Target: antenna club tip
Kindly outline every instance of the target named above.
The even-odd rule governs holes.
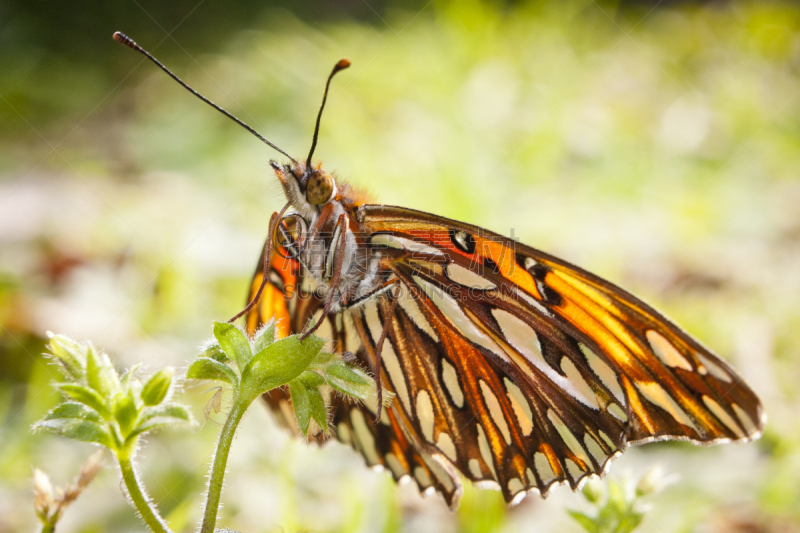
[[[122,32],[117,31],[113,34],[112,38],[116,41],[128,46],[134,45],[135,43],[134,41]]]
[[[348,58],[344,58],[340,60],[339,60],[336,65],[336,69],[337,71],[346,69],[347,68],[351,66],[351,62]]]

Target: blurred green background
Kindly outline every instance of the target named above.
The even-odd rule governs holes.
[[[277,154],[181,89],[142,57],[110,40],[114,30],[126,32],[196,88],[299,158],[306,154],[325,76],[341,56],[354,62],[333,84],[317,154],[331,171],[377,194],[382,202],[416,208],[482,225],[571,260],[645,297],[734,364],[762,397],[770,418],[764,437],[756,443],[705,448],[667,442],[630,450],[610,470],[611,483],[638,477],[655,463],[680,479],[650,501],[642,532],[800,532],[800,213],[800,6],[786,2],[518,2],[508,3],[347,0],[319,4],[302,0],[266,4],[250,0],[72,2],[5,0],[0,10],[0,532],[34,531],[30,468],[38,465],[63,486],[91,450],[87,445],[29,433],[29,426],[57,402],[50,385],[56,374],[41,355],[46,330],[92,340],[122,366],[186,365],[216,319],[226,319],[241,309],[271,213],[282,205],[281,193],[267,162]],[[580,531],[565,509],[587,509],[585,499],[564,488],[506,510],[499,493],[468,488],[460,511],[452,515],[438,496],[421,498],[412,484],[396,487],[387,474],[372,472],[350,449],[335,443],[318,449],[289,438],[257,407],[244,419],[229,468],[222,523],[246,532],[308,531],[441,532]],[[220,415],[213,415],[196,434],[161,434],[151,438],[141,458],[147,486],[176,530],[190,531],[200,516],[200,496]],[[119,490],[117,474],[110,467],[66,514],[60,532],[143,531]],[[214,391],[186,389],[199,420]]]

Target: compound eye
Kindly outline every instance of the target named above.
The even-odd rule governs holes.
[[[319,169],[314,171],[309,175],[306,187],[306,198],[309,203],[313,205],[321,205],[327,203],[330,199],[333,193],[334,184],[332,176],[324,170]]]
[[[282,218],[279,222],[276,229],[277,238],[273,241],[286,250],[289,255],[285,256],[278,250],[284,258],[291,259],[298,257],[302,251],[305,245],[305,240],[308,226],[306,220],[298,214],[291,214]]]

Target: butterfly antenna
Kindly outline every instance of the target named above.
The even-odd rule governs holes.
[[[342,59],[337,62],[327,80],[321,106],[318,113],[311,147],[306,163],[306,169],[311,169],[311,160],[317,144],[322,112],[323,112],[326,102],[331,81],[337,73],[348,68],[351,64],[349,59]]]
[[[243,127],[263,142],[288,158],[297,166],[297,161],[283,150],[263,136],[250,126],[227,111],[196,91],[172,72],[158,60],[129,37],[120,32],[115,32],[113,36],[114,40],[140,53],[153,62],[172,78],[194,95],[238,124]]]

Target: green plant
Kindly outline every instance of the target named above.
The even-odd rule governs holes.
[[[659,467],[655,467],[646,473],[639,481],[634,491],[626,491],[624,487],[611,479],[607,484],[607,493],[604,498],[604,484],[597,478],[591,479],[587,482],[582,491],[583,496],[595,509],[594,517],[575,510],[568,510],[569,515],[589,533],[631,533],[639,527],[646,516],[645,505],[641,502],[642,498],[656,494],[671,482],[671,478],[664,475],[664,471]]]
[[[115,456],[130,500],[150,529],[158,533],[169,533],[169,527],[147,495],[137,474],[135,459],[140,438],[150,432],[166,427],[185,429],[193,426],[195,421],[188,407],[174,400],[174,370],[167,366],[145,379],[139,379],[137,365],[120,376],[105,353],[100,352],[89,342],[81,343],[62,335],[52,335],[49,345],[53,358],[59,365],[63,380],[54,385],[63,393],[65,400],[34,425],[34,430],[45,431],[108,448]],[[326,340],[313,336],[301,341],[299,335],[276,340],[274,323],[267,324],[251,339],[240,329],[228,323],[214,323],[214,341],[189,365],[186,379],[221,381],[233,390],[233,404],[220,433],[210,473],[201,533],[214,532],[229,451],[238,424],[249,406],[264,393],[284,385],[288,385],[300,430],[306,434],[312,418],[323,430],[327,429],[327,413],[320,387],[329,386],[342,393],[364,400],[375,395],[374,380],[363,371],[339,360],[332,354],[321,351]],[[45,531],[52,531],[59,514],[45,513]]]

